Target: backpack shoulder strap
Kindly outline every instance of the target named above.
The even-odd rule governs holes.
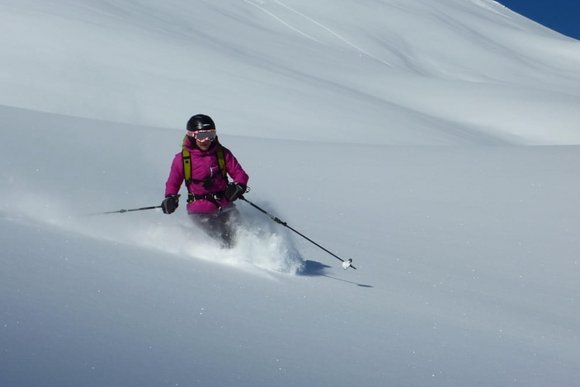
[[[224,149],[218,141],[217,145],[216,152],[218,164],[222,177],[224,177],[227,181],[227,173],[225,160]]]
[[[189,184],[191,181],[191,155],[188,149],[184,146],[182,149],[182,157],[183,165],[184,179],[189,190]]]

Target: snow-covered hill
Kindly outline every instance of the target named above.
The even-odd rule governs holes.
[[[578,300],[580,205],[579,44],[527,20],[492,1],[290,1],[130,1],[0,0],[0,147],[0,386],[468,386],[574,386],[580,378]],[[154,210],[92,217],[90,213],[160,204],[172,154],[178,151],[187,118],[199,111],[215,117],[222,142],[232,149],[251,177],[248,198],[344,258],[353,258],[358,270],[341,270],[339,261],[276,224],[245,203],[239,203],[244,222],[239,245],[227,252],[203,238],[181,208],[171,217]]]
[[[77,1],[3,0],[0,4],[0,34],[11,38],[1,40],[2,67],[0,104],[56,113],[163,127],[182,128],[184,118],[194,110],[216,115],[227,133],[273,138],[312,139],[343,142],[354,125],[365,130],[358,142],[409,145],[502,143],[531,144],[579,144],[580,43],[541,27],[493,1],[471,0],[451,0],[435,2],[420,0],[359,2],[351,0],[306,2],[302,0],[189,1]]]

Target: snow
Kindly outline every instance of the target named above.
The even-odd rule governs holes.
[[[497,2],[480,0],[400,1],[182,1],[0,0],[0,165],[0,386],[383,386],[574,386],[580,378],[579,296],[580,162],[580,44],[506,9]],[[244,203],[237,203],[244,219],[238,246],[226,252],[194,228],[182,207],[169,217],[156,210],[106,215],[90,215],[104,211],[159,205],[172,157],[178,151],[186,120],[195,113],[209,113],[216,121],[222,143],[231,149],[251,176],[248,199],[343,258],[352,258],[357,270],[342,270],[340,262]]]

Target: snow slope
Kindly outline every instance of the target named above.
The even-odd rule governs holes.
[[[351,129],[350,121],[364,128],[364,143],[420,145],[443,144],[556,144],[579,143],[578,124],[580,43],[541,27],[493,1],[463,0],[432,2],[422,0],[390,1],[291,1],[125,1],[3,0],[0,4],[0,34],[11,37],[0,42],[3,55],[0,104],[63,114],[164,127],[183,128],[183,118],[199,110],[218,117],[226,133],[272,138],[313,139],[341,142]]]
[[[578,290],[579,273],[580,183],[578,42],[545,29],[491,1],[239,1],[0,1],[1,54],[0,101],[0,386],[16,386],[381,386],[547,386],[574,386],[580,378]],[[238,205],[245,219],[238,247],[224,252],[192,226],[182,208],[171,217],[155,211],[96,216],[91,213],[159,204],[172,155],[178,151],[186,120],[197,111],[214,116],[222,142],[233,150],[251,177],[249,198],[341,256],[353,258],[358,270],[342,270],[337,260],[276,224],[244,203]]]

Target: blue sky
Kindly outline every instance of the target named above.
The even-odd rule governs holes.
[[[499,0],[500,3],[522,15],[539,23],[563,34],[574,38],[580,40],[580,0],[552,0],[548,1],[544,0]]]

